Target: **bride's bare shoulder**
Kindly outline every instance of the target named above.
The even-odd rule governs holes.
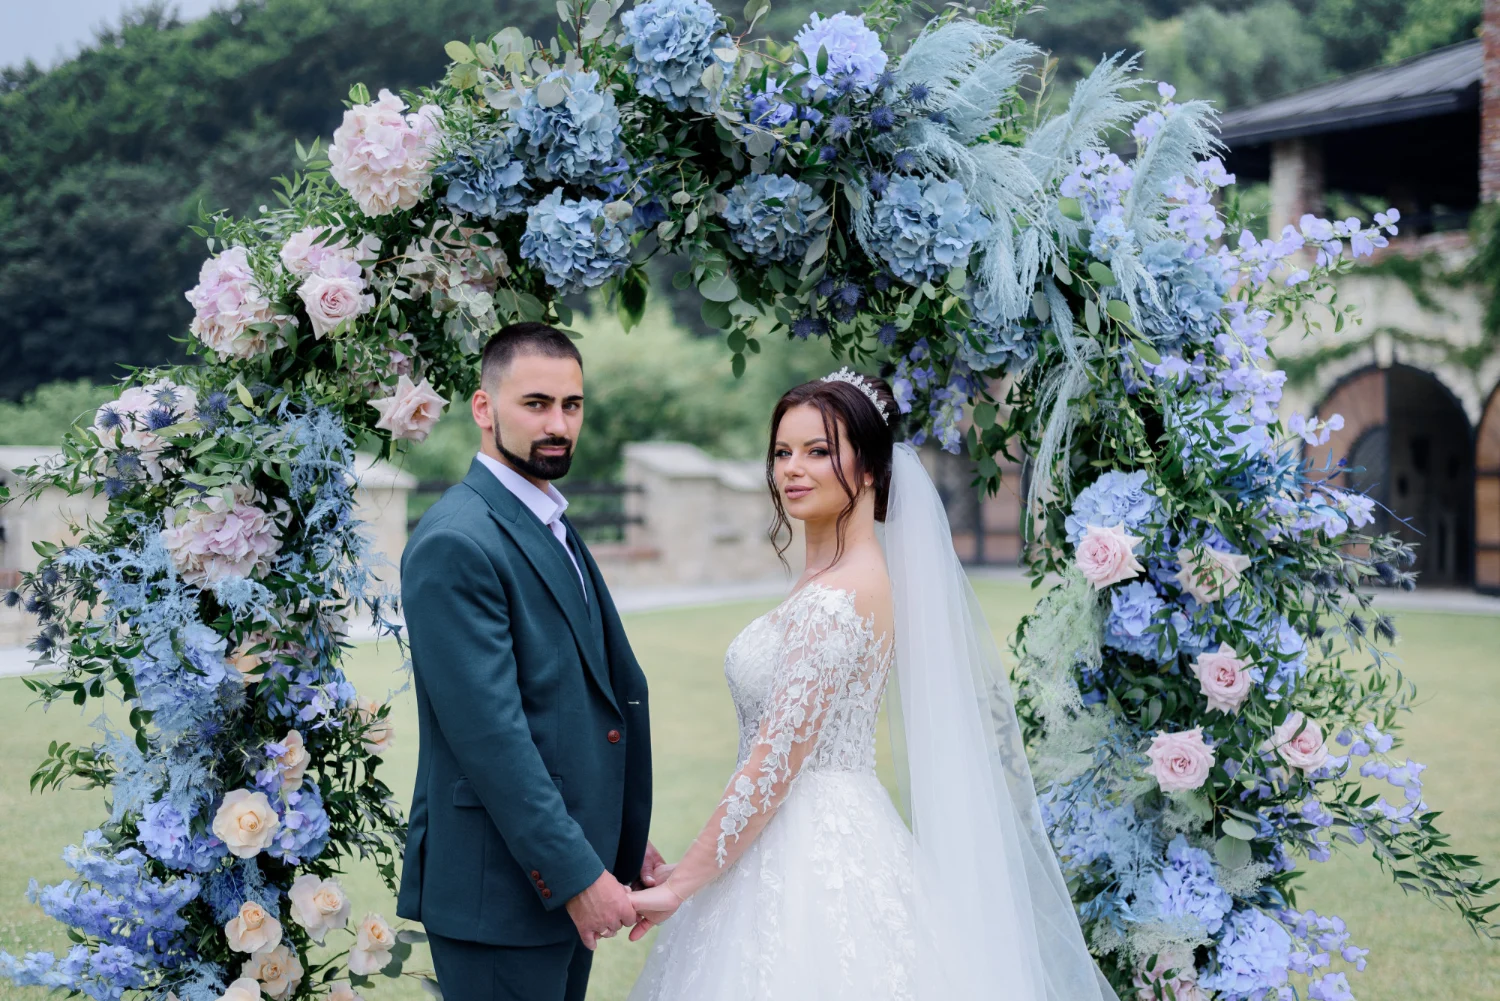
[[[888,625],[893,616],[893,603],[891,583],[882,555],[877,551],[871,554],[849,554],[854,558],[843,561],[823,575],[819,582],[826,586],[845,591],[852,595],[855,608],[861,618],[874,616],[880,626]]]

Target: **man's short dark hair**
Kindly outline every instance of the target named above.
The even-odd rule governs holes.
[[[582,366],[581,355],[571,338],[561,331],[547,324],[534,321],[526,321],[505,326],[492,335],[483,349],[481,361],[481,386],[494,387],[517,354],[526,353],[552,358],[570,358]]]

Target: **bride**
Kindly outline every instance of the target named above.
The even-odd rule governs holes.
[[[894,398],[885,382],[845,371],[788,391],[774,410],[767,469],[780,531],[792,517],[805,523],[806,570],[782,605],[751,623],[728,647],[725,669],[740,724],[739,762],[717,809],[678,864],[657,870],[658,884],[631,895],[641,919],[630,938],[666,922],[630,1001],[827,1001],[831,999],[942,1001],[1114,1001],[1089,954],[1040,818],[1005,675],[996,648],[955,553],[941,500],[912,447],[893,443]],[[877,714],[893,670],[895,683],[889,705],[912,826],[905,824],[874,772]]]

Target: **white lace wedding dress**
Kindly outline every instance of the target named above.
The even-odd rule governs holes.
[[[727,648],[725,671],[740,720],[739,766],[726,794],[717,854],[723,871],[664,924],[630,1001],[897,1001],[951,1001],[944,981],[940,917],[926,906],[914,840],[875,773],[875,739],[879,708],[895,656],[890,636],[875,636],[873,619],[860,619],[851,593],[813,582],[746,627]],[[753,842],[740,837],[756,813],[773,814]]]

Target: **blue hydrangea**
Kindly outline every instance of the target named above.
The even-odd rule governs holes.
[[[613,168],[624,152],[618,113],[612,92],[599,89],[599,73],[555,70],[522,95],[522,104],[510,112],[511,119],[521,128],[516,143],[518,152],[524,154],[536,176],[544,181],[561,181],[572,184],[589,184],[601,179]],[[540,91],[550,86],[561,86],[564,96],[562,102],[544,108],[539,99]]]
[[[1148,295],[1141,296],[1139,322],[1143,329],[1152,335],[1157,346],[1166,350],[1182,352],[1186,347],[1210,344],[1221,329],[1220,315],[1232,282],[1232,275],[1226,273],[1221,260],[1216,255],[1190,256],[1188,246],[1180,240],[1168,238],[1149,245],[1142,251],[1141,260],[1148,272],[1157,279],[1159,304]]]
[[[1200,985],[1209,990],[1222,992],[1227,999],[1259,1001],[1286,984],[1292,944],[1291,937],[1281,924],[1259,910],[1245,907],[1234,912],[1228,920],[1216,951],[1217,966],[1199,979]]]
[[[1104,642],[1107,646],[1154,661],[1162,659],[1158,652],[1160,647],[1166,645],[1164,634],[1160,631],[1148,631],[1161,620],[1169,606],[1150,583],[1138,580],[1110,589],[1111,608],[1105,624]]]
[[[1169,844],[1164,868],[1152,878],[1151,895],[1159,918],[1170,920],[1188,917],[1196,919],[1208,934],[1217,934],[1233,905],[1232,897],[1214,880],[1214,860],[1208,851],[1189,846],[1184,836],[1179,834]]]
[[[812,90],[825,85],[841,89],[851,85],[867,92],[875,89],[889,60],[877,33],[867,26],[862,15],[850,15],[841,11],[828,17],[814,13],[794,38],[807,63],[792,66],[795,73],[808,72],[810,76],[807,87]],[[817,65],[820,48],[828,55],[826,72],[819,74]]]
[[[502,136],[478,141],[465,148],[456,150],[452,158],[436,168],[434,174],[449,181],[443,202],[455,210],[476,218],[498,219],[524,211],[530,186],[525,177],[525,163],[514,155],[510,142]]]
[[[770,76],[758,90],[748,85],[742,90],[741,109],[748,122],[762,128],[778,128],[790,122],[796,116],[796,109],[793,104],[781,98],[786,86]]]
[[[592,198],[564,199],[561,190],[556,190],[528,209],[526,227],[519,244],[522,257],[542,270],[547,282],[567,293],[596,287],[623,271],[628,264],[631,242],[625,225],[606,216],[604,202]]]
[[[754,174],[730,189],[723,214],[729,234],[736,244],[760,264],[788,261],[799,263],[816,237],[826,231],[829,221],[826,203],[810,186],[789,176],[780,174],[765,175]]]
[[[148,854],[174,869],[200,873],[211,872],[228,853],[227,846],[217,838],[207,834],[193,834],[190,829],[189,819],[166,798],[146,805],[138,826],[138,841]]]
[[[715,45],[723,39],[724,23],[707,0],[649,0],[621,14],[622,43],[632,48],[627,65],[639,92],[661,102],[673,110],[711,111],[717,104],[722,92],[711,92],[702,81],[705,71],[717,63],[727,74],[732,65],[714,54]]]
[[[971,301],[973,320],[966,330],[955,332],[959,358],[975,372],[984,373],[1013,370],[1032,358],[1035,354],[1037,329],[1022,326],[1018,321],[1001,318],[994,296],[986,286],[971,283],[966,292]]]
[[[195,623],[182,630],[174,647],[170,634],[158,635],[148,641],[142,653],[129,663],[141,707],[153,713],[153,723],[164,735],[177,736],[192,730],[203,720],[215,714],[222,696],[227,695],[228,666],[225,659],[226,639],[208,627]]]
[[[914,287],[940,278],[953,268],[966,265],[974,245],[988,235],[992,224],[967,198],[962,183],[932,177],[901,177],[890,182],[882,196],[876,200],[872,215],[872,243],[893,274]]]
[[[326,848],[329,842],[330,820],[315,786],[308,784],[301,789],[286,792],[282,801],[281,823],[272,846],[267,853],[292,865],[300,865],[317,858]]]
[[[1148,488],[1146,471],[1124,472],[1112,470],[1103,474],[1075,497],[1071,512],[1064,521],[1068,540],[1076,545],[1082,538],[1088,525],[1109,527],[1122,523],[1127,531],[1136,534],[1154,518],[1158,510],[1158,499]]]

